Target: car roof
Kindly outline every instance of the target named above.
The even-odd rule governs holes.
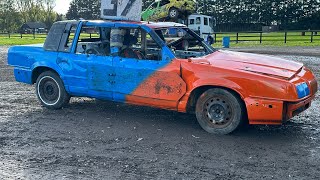
[[[156,22],[138,21],[134,21],[110,20],[80,20],[78,21],[72,20],[68,21],[59,21],[62,22],[72,23],[79,22],[85,22],[89,25],[96,25],[98,24],[103,25],[103,24],[107,25],[111,23],[117,24],[130,25],[144,25],[152,29],[159,29],[173,27],[186,27],[186,25],[178,23],[172,22]]]
[[[199,14],[192,14],[188,17],[190,18],[199,17],[204,17],[213,18],[211,16]]]

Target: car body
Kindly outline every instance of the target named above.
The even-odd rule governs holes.
[[[235,130],[243,120],[248,119],[249,124],[266,124],[279,125],[310,107],[317,91],[317,82],[312,72],[302,64],[275,57],[214,49],[196,34],[184,25],[175,23],[162,23],[122,21],[64,21],[55,23],[51,29],[44,45],[14,46],[9,49],[8,56],[8,64],[14,67],[14,74],[17,81],[29,84],[36,84],[38,98],[43,105],[52,109],[58,109],[65,105],[71,97],[82,96],[127,103],[154,107],[182,112],[195,113],[200,124],[205,130],[211,133],[227,134]],[[123,46],[130,46],[131,39],[135,44],[130,52],[134,58],[122,54]]]
[[[195,11],[196,5],[195,1],[191,0],[157,0],[151,4],[147,9],[142,12],[141,16],[143,21],[155,21],[169,17],[170,18],[178,18],[178,14],[184,15],[189,14]]]

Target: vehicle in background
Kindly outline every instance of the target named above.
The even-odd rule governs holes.
[[[190,14],[195,12],[196,2],[189,0],[157,0],[150,5],[146,10],[142,12],[141,16],[143,21],[172,21],[185,24],[192,30],[199,34],[201,38],[207,39],[208,36],[213,34],[213,29],[215,25],[215,19],[209,16],[200,14]]]
[[[143,21],[160,21],[164,19],[165,20],[176,20],[180,17],[184,17],[185,18],[190,14],[196,11],[196,2],[193,0],[157,0],[151,4],[147,9],[142,12],[141,17]]]
[[[208,36],[208,35],[212,35],[214,32],[214,28],[216,24],[216,20],[212,17],[205,15],[197,14],[193,14],[188,17],[188,22],[187,24],[189,28],[197,33],[201,37],[206,40]]]

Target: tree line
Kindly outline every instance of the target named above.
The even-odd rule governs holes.
[[[260,0],[200,0],[198,9],[199,13],[201,13],[213,16],[216,18],[218,24],[248,24],[252,23],[266,25],[279,25],[283,29],[320,29],[319,17],[320,13],[319,9],[320,7],[320,0],[274,0],[270,1]]]
[[[272,25],[279,25],[281,29],[293,29],[297,30],[302,29],[313,29],[320,30],[320,0],[274,0],[270,1],[266,0],[197,0],[197,13],[208,15],[215,17],[217,24],[227,24],[231,25],[250,24],[257,24],[269,26]],[[155,0],[144,0],[143,5],[144,9],[148,7]]]
[[[17,32],[24,23],[29,22],[41,22],[45,23],[48,28],[50,28],[54,21],[62,20],[62,16],[53,11],[53,9],[55,6],[55,0],[0,0],[0,31],[5,32]]]
[[[281,29],[293,29],[297,30],[302,29],[320,29],[320,0],[275,0],[271,1],[259,0],[197,0],[197,13],[208,15],[215,17],[217,24],[220,25],[236,26],[243,25],[249,27],[253,25],[279,25]],[[22,24],[31,21],[39,21],[43,22],[49,27],[56,21],[62,19],[62,15],[57,14],[52,10],[55,6],[55,0],[0,0],[0,31],[16,31],[20,28]],[[101,0],[72,0],[68,11],[66,15],[66,19],[77,19],[81,18],[88,19],[100,19],[100,4]],[[143,9],[145,9],[155,0],[143,0]]]
[[[208,15],[215,17],[217,25],[225,25],[237,27],[242,25],[251,28],[261,27],[262,26],[279,25],[281,29],[292,29],[296,30],[303,29],[320,29],[320,0],[274,0],[270,1],[262,0],[197,0],[197,13]],[[67,19],[77,19],[81,18],[88,19],[96,19],[100,17],[100,0],[73,0],[67,14]],[[156,0],[143,0],[143,9],[145,9]]]

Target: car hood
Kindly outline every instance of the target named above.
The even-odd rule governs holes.
[[[303,64],[291,61],[276,57],[270,56],[247,53],[236,52],[219,50],[209,55],[203,57],[197,58],[193,58],[189,59],[194,63],[211,65],[212,66],[226,69],[241,70],[254,73],[281,78],[284,79],[288,79],[292,78],[295,74],[301,70],[303,66]]]

